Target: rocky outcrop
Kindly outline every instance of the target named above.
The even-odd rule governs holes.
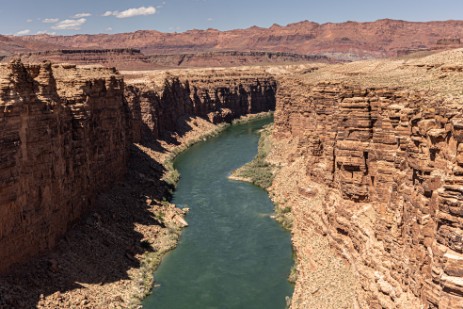
[[[393,87],[362,87],[358,83],[334,82],[308,82],[295,78],[281,82],[279,88],[275,118],[274,140],[287,153],[275,160],[284,170],[297,163],[302,168],[293,175],[297,179],[292,192],[308,202],[303,206],[294,206],[295,234],[296,253],[301,264],[309,257],[301,248],[310,226],[329,239],[338,254],[348,261],[361,286],[356,293],[356,304],[364,308],[462,308],[463,302],[462,199],[461,145],[462,139],[462,112],[458,102],[439,100],[425,92]],[[292,308],[303,308],[304,300],[314,296],[301,284],[297,284]],[[290,185],[284,181],[273,185],[276,191]],[[299,274],[301,283],[307,275],[301,265]]]
[[[130,33],[62,36],[38,35],[22,37],[8,36],[0,36],[0,54],[7,62],[13,57],[20,57],[25,61],[50,60],[54,62],[68,62],[80,64],[100,64],[130,70],[165,69],[179,67],[195,67],[228,66],[297,62],[304,61],[351,61],[361,59],[408,55],[412,53],[425,52],[461,47],[461,38],[463,34],[463,21],[425,22],[411,22],[385,19],[372,22],[361,23],[353,22],[320,24],[307,21],[282,26],[274,25],[269,28],[253,27],[228,31],[220,31],[215,29],[199,30],[191,30],[180,33],[164,33],[156,31],[138,31]],[[138,49],[141,54],[133,51]]]
[[[123,95],[124,81],[110,69],[78,69],[74,66],[53,66],[49,63],[38,65],[24,65],[18,61],[0,67],[0,122],[1,126],[0,137],[1,152],[0,171],[0,272],[14,263],[23,261],[38,253],[50,249],[72,224],[84,213],[92,207],[97,193],[108,188],[125,174],[129,136],[128,109]]]
[[[268,111],[275,109],[276,81],[271,75],[258,72],[254,74],[245,73],[235,73],[231,72],[223,76],[214,76],[213,71],[207,70],[205,74],[175,77],[168,77],[154,83],[136,82],[126,88],[126,96],[133,114],[134,138],[135,142],[146,142],[158,139],[170,139],[179,134],[182,135],[190,129],[186,121],[192,117],[202,117],[215,124],[223,122],[228,122],[243,115]]]
[[[49,44],[63,48],[90,49],[138,48],[146,55],[163,54],[189,54],[193,53],[235,51],[242,52],[254,51],[263,52],[283,52],[304,55],[324,55],[343,60],[356,60],[364,58],[375,58],[389,56],[396,56],[398,51],[424,49],[437,50],[461,47],[460,39],[463,34],[463,21],[411,22],[396,20],[384,19],[373,22],[361,22],[328,23],[320,24],[313,22],[306,21],[290,24],[286,26],[274,25],[268,28],[255,27],[226,31],[220,31],[216,29],[198,30],[191,30],[179,33],[164,33],[157,31],[138,31],[130,33],[88,35],[58,36],[40,35],[15,38],[17,46],[24,46],[28,44],[32,48],[38,48],[37,44]]]
[[[71,63],[81,65],[101,65],[107,67],[116,67],[120,70],[142,70],[165,69],[192,67],[226,67],[262,64],[316,62],[329,62],[330,58],[320,55],[301,55],[292,53],[274,52],[243,52],[235,51],[191,53],[185,54],[159,54],[147,56],[143,54],[140,50],[131,48],[121,49],[68,49],[54,50],[20,53],[7,56],[0,56],[0,61],[4,62],[8,62],[14,59],[20,59],[24,62],[33,62],[50,61],[54,63]]]
[[[331,60],[327,56],[319,55],[305,55],[292,53],[276,52],[268,52],[256,51],[252,52],[236,51],[216,51],[214,52],[182,53],[180,54],[161,54],[151,55],[147,57],[152,64],[161,67],[169,68],[182,67],[226,67],[235,66],[273,64],[312,62],[328,62]]]
[[[145,55],[144,55],[137,49],[128,48],[126,49],[120,49],[116,48],[114,49],[87,49],[89,50],[73,49],[52,50],[33,52],[23,53],[5,58],[4,61],[9,61],[13,58],[18,58],[27,63],[32,62],[50,61],[54,63],[71,63],[81,65],[92,65],[99,64],[108,67],[116,67],[119,69],[153,69],[153,67]]]
[[[178,144],[178,138],[193,129],[188,122],[198,116],[213,124],[231,120],[245,114],[271,110],[275,107],[276,83],[270,75],[261,73],[254,76],[242,72],[208,78],[203,75],[180,77],[158,78],[157,83],[152,80],[138,84],[125,84],[123,78],[113,69],[78,67],[74,65],[26,64],[13,62],[0,66],[0,159],[0,272],[6,271],[13,264],[22,262],[39,253],[53,248],[57,241],[81,216],[94,208],[97,195],[106,191],[125,176],[130,148],[133,141],[154,149],[159,139]]]

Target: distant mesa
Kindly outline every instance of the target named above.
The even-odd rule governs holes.
[[[410,22],[398,20],[384,19],[373,22],[352,22],[319,24],[314,22],[306,21],[289,24],[285,26],[274,24],[269,28],[254,27],[227,31],[219,31],[215,29],[200,30],[196,29],[180,33],[164,33],[153,30],[142,30],[130,33],[63,36],[33,35],[20,37],[10,36],[0,36],[0,55],[4,62],[19,54],[25,60],[40,60],[46,51],[52,51],[52,61],[66,61],[71,60],[77,63],[88,63],[93,60],[104,65],[129,67],[136,69],[146,69],[205,66],[228,66],[273,63],[287,63],[318,60],[318,57],[327,57],[330,62],[402,56],[426,50],[432,52],[462,46],[460,35],[463,31],[463,21]],[[58,50],[83,50],[88,52],[77,52],[71,57],[69,52],[59,56]],[[140,54],[128,52],[130,50],[139,50]],[[288,57],[273,53],[285,53]],[[234,59],[231,53],[236,53]],[[245,54],[250,52],[259,54]],[[94,57],[89,54],[100,55]],[[309,59],[304,58],[309,55]]]

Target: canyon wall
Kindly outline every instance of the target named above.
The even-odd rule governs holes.
[[[459,94],[461,66],[441,65],[448,55],[444,54],[433,63],[422,62],[372,63],[372,71],[385,70],[390,74],[386,80],[380,71],[376,77],[366,75],[370,63],[330,66],[325,64],[289,67],[216,69],[162,72],[125,73],[124,78],[112,69],[49,64],[30,65],[14,62],[0,66],[0,159],[0,272],[54,246],[57,240],[84,214],[95,206],[95,197],[125,177],[131,143],[139,143],[143,149],[162,151],[162,142],[174,144],[191,129],[191,122],[199,117],[211,123],[227,122],[242,115],[275,109],[274,149],[270,159],[279,169],[270,192],[286,192],[281,205],[290,207],[294,218],[293,241],[296,253],[298,277],[291,308],[311,308],[310,299],[325,298],[332,307],[343,307],[338,301],[352,297],[351,305],[363,308],[461,308],[463,304],[463,223],[461,205],[463,198],[463,120],[461,107],[456,97],[446,100],[433,94],[429,85],[441,85],[447,94],[454,85]],[[321,273],[333,290],[347,291],[343,296],[326,294],[325,286],[310,288],[316,263],[306,262],[321,253],[305,247],[313,239],[310,230],[316,230],[347,263],[348,267],[331,264]],[[365,86],[366,83],[349,81],[354,76],[386,83],[382,86]],[[428,91],[415,89],[406,82],[415,84],[418,75]],[[319,81],[327,76],[337,76],[338,80]],[[333,267],[346,273],[331,274]]]
[[[240,51],[215,51],[211,52],[184,53],[176,54],[156,54],[147,56],[147,59],[154,65],[167,68],[178,67],[227,67],[253,65],[275,64],[290,63],[317,62],[329,62],[330,58],[320,55],[310,55],[280,52]]]
[[[49,63],[38,65],[24,65],[18,61],[0,67],[0,122],[1,126],[0,139],[1,150],[0,175],[0,272],[12,264],[23,261],[35,254],[50,249],[80,215],[91,208],[96,194],[110,187],[113,182],[123,177],[126,170],[127,150],[129,126],[128,111],[123,95],[124,85],[121,77],[106,69],[78,69],[74,66],[53,66]]]
[[[109,189],[117,181],[123,179],[126,173],[130,144],[142,142],[146,147],[155,146],[157,138],[175,142],[175,137],[191,130],[186,121],[193,117],[202,117],[213,123],[228,121],[245,114],[275,109],[276,82],[268,75],[261,75],[261,79],[241,73],[226,75],[210,79],[203,77],[208,75],[191,76],[187,79],[175,77],[149,79],[139,84],[126,84],[121,76],[113,69],[78,67],[74,65],[26,64],[17,61],[0,66],[0,238],[0,272],[6,270],[13,264],[22,262],[39,253],[53,248],[57,241],[81,216],[94,207],[97,195]]]
[[[224,74],[219,74],[207,69],[205,72],[184,76],[172,76],[164,78],[159,78],[147,76],[142,80],[128,81],[129,85],[126,89],[126,97],[132,112],[134,141],[148,143],[158,139],[169,140],[190,130],[186,121],[192,117],[202,117],[215,124],[223,122],[228,122],[243,115],[274,110],[276,102],[276,81],[271,75],[258,70],[251,72],[235,72],[231,70]]]
[[[145,55],[138,49],[129,48],[123,49],[67,49],[51,50],[19,53],[8,56],[1,56],[0,61],[5,63],[15,59],[20,59],[24,62],[33,62],[50,61],[54,63],[70,63],[82,65],[93,65],[98,64],[107,67],[116,67],[120,70],[144,70],[165,69],[193,67],[203,68],[210,67],[227,67],[251,65],[312,62],[330,62],[329,57],[318,55],[302,55],[290,53],[276,52],[252,52],[234,51],[212,52],[205,52],[174,54],[165,54]]]
[[[362,87],[357,83],[335,82],[306,82],[301,79],[289,78],[279,84],[273,136],[279,152],[287,152],[274,161],[285,170],[296,164],[300,164],[293,177],[297,179],[294,185],[283,179],[273,185],[277,191],[289,186],[294,186],[292,193],[309,202],[303,206],[293,205],[294,222],[293,239],[295,243],[299,277],[293,299],[293,308],[305,308],[303,304],[319,290],[311,291],[302,283],[308,278],[306,265],[311,253],[303,253],[304,242],[310,241],[306,230],[314,228],[328,239],[338,254],[347,260],[360,285],[354,303],[363,308],[450,308],[463,308],[463,215],[462,211],[463,193],[463,146],[463,120],[461,107],[455,100],[446,102],[432,97],[425,92],[386,87]]]
[[[149,62],[147,58],[140,50],[131,48],[121,49],[116,48],[114,49],[69,49],[49,50],[16,54],[5,58],[2,62],[8,62],[16,58],[20,58],[22,62],[28,63],[33,62],[50,61],[54,63],[69,63],[81,65],[94,65],[98,64],[107,67],[116,67],[119,69],[153,69],[153,65]]]

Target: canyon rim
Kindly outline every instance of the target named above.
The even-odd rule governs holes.
[[[217,135],[237,119],[244,121],[272,113],[275,122],[262,133],[258,156],[235,179],[250,181],[265,188],[275,206],[274,218],[290,231],[295,264],[290,275],[295,291],[286,301],[289,308],[400,308],[463,309],[463,145],[463,22],[456,20],[424,22],[411,22],[386,18],[371,22],[320,23],[305,21],[295,23],[223,31],[207,27],[181,32],[143,30],[110,34],[49,34],[0,35],[0,308],[141,308],[142,300],[151,293],[156,280],[154,272],[164,256],[178,245],[192,209],[171,203],[180,176],[172,163],[177,155],[192,145]],[[150,18],[159,8],[144,7],[100,13],[80,13],[71,18],[42,19],[38,22],[64,31],[95,18]]]

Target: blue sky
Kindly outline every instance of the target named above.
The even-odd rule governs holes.
[[[463,0],[311,0],[271,0],[263,1],[241,0],[12,0],[0,7],[0,33],[18,35],[44,33],[69,35],[81,33],[110,33],[129,32],[144,29],[157,30],[165,32],[182,32],[189,29],[202,29],[213,28],[224,30],[249,27],[253,25],[268,27],[275,23],[282,25],[303,20],[309,20],[321,23],[327,22],[358,21],[372,21],[383,18],[399,19],[417,21],[463,19]]]

